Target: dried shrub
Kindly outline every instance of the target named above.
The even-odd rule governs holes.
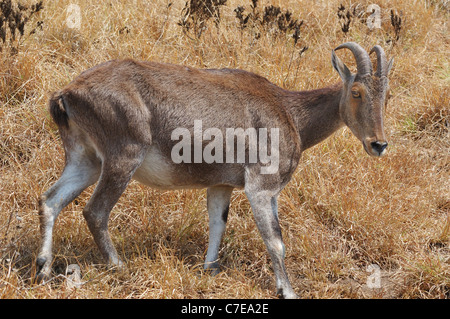
[[[182,11],[182,15],[181,20],[177,23],[183,28],[183,32],[187,33],[192,30],[196,38],[200,38],[202,33],[206,28],[206,24],[211,18],[218,27],[220,20],[220,7],[226,4],[226,0],[191,0],[186,2],[184,7]]]
[[[347,9],[342,3],[338,8],[337,14],[341,28],[342,32],[346,35],[349,31],[353,21],[358,21],[365,24],[366,21],[365,16],[365,12],[361,5],[357,3],[358,4],[350,5]]]
[[[341,4],[339,8],[337,13],[339,20],[341,24],[341,29],[344,34],[345,34],[349,31],[350,27],[351,20],[352,16],[349,10],[345,11],[345,6]]]
[[[12,54],[17,53],[20,42],[19,40],[25,35],[25,26],[29,23],[32,16],[43,9],[43,0],[29,6],[18,3],[19,4],[15,4],[10,0],[2,0],[0,3],[0,51],[2,51],[5,46],[9,44],[9,47]],[[27,34],[29,35],[33,34],[37,29],[41,27],[43,22],[39,20],[32,30]]]
[[[390,13],[391,24],[394,29],[394,35],[393,42],[395,43],[399,40],[400,36],[400,33],[402,26],[401,27],[402,20],[400,16],[393,11],[395,10],[391,10]]]
[[[271,5],[260,8],[258,6],[258,0],[252,0],[252,4],[250,5],[251,11],[246,14],[244,6],[238,6],[234,11],[239,23],[241,30],[248,30],[254,40],[258,40],[262,34],[266,34],[272,36],[274,41],[280,40],[286,43],[292,38],[293,44],[286,74],[283,79],[283,83],[286,87],[286,82],[291,74],[294,65],[297,60],[295,69],[294,82],[297,78],[300,64],[300,59],[304,52],[308,50],[308,46],[302,43],[301,38],[301,28],[304,24],[303,20],[294,19],[291,11],[287,9],[283,10],[277,6]]]
[[[252,0],[252,4],[250,6],[251,10],[252,11],[246,14],[244,6],[239,6],[234,10],[236,18],[239,20],[241,30],[247,29],[252,30],[254,39],[259,39],[261,35],[259,28],[260,22],[260,17],[261,11],[257,8],[258,0]]]
[[[254,27],[262,29],[262,31],[271,33],[276,36],[281,35],[285,36],[285,35],[290,34],[294,41],[294,44],[297,44],[300,38],[300,30],[305,21],[301,20],[293,19],[292,14],[288,9],[284,11],[279,7],[271,5],[263,8],[258,8],[258,0],[252,0],[251,8],[251,12],[245,15],[245,8],[241,5],[234,10],[237,20],[238,18],[241,29],[245,29],[250,25]],[[255,32],[255,37],[257,40],[260,36],[260,32]],[[307,47],[304,47],[302,52],[306,51]]]

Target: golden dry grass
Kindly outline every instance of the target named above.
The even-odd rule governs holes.
[[[231,67],[253,71],[286,88],[298,90],[323,87],[339,80],[331,66],[330,50],[344,41],[357,41],[366,49],[380,43],[395,61],[391,76],[392,98],[387,109],[386,128],[390,143],[388,155],[380,160],[370,159],[348,129],[341,130],[324,142],[305,152],[294,177],[280,196],[280,220],[287,250],[286,265],[294,288],[302,298],[450,298],[450,137],[449,133],[450,51],[448,1],[382,0],[373,1],[382,8],[382,29],[371,31],[361,22],[354,19],[347,34],[342,33],[337,11],[340,4],[364,11],[371,1],[260,0],[259,8],[272,4],[291,11],[294,18],[305,20],[296,47],[291,38],[257,26],[241,29],[233,11],[240,4],[250,13],[250,0],[230,0],[221,9],[221,20],[217,27],[211,21],[198,39],[192,32],[184,33],[179,25],[185,0],[173,0],[139,1],[44,1],[44,8],[29,22],[16,54],[11,55],[6,47],[0,54],[0,298],[273,298],[275,287],[269,258],[254,223],[249,204],[242,191],[234,191],[227,230],[221,252],[223,271],[216,278],[203,273],[201,268],[207,247],[208,224],[204,191],[163,191],[147,188],[133,182],[113,210],[110,222],[111,236],[129,268],[119,274],[105,267],[80,212],[94,189],[90,187],[59,216],[54,233],[54,280],[46,285],[31,285],[39,242],[37,199],[57,178],[63,166],[64,156],[57,130],[47,112],[48,93],[62,87],[83,70],[106,60],[126,57],[183,64],[198,67]],[[71,290],[66,286],[65,269],[68,264],[80,264],[83,285]],[[82,14],[81,28],[77,30],[66,27],[67,6],[72,3],[79,4]],[[365,270],[372,263],[381,268],[381,289],[371,289],[366,284],[371,273]],[[395,36],[390,20],[390,9],[403,18],[398,41],[392,41]],[[31,36],[25,36],[37,21],[44,22]],[[354,65],[351,55],[341,52],[347,64]],[[309,47],[302,55],[298,54],[303,46]]]

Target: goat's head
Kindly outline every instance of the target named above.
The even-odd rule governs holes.
[[[387,76],[393,64],[393,59],[387,62],[385,54],[382,48],[377,45],[373,47],[369,54],[375,52],[377,56],[377,69],[373,75],[372,65],[369,55],[361,46],[353,42],[347,42],[337,47],[332,53],[332,64],[339,74],[343,81],[343,93],[340,102],[340,115],[343,120],[357,138],[362,142],[367,153],[372,156],[383,156],[388,145],[385,135],[383,125],[383,118],[385,106],[389,92],[389,86]],[[336,56],[335,51],[343,48],[347,48],[351,50],[356,60],[357,66],[357,74],[352,74],[346,65]]]

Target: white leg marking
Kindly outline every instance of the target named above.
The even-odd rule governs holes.
[[[206,269],[214,269],[217,273],[219,268],[218,257],[221,241],[225,230],[231,195],[233,188],[228,186],[220,186],[216,187],[212,187],[207,189],[207,202],[209,218],[209,244],[204,267]]]

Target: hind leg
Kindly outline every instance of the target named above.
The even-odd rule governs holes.
[[[52,240],[53,228],[55,221],[62,209],[75,199],[84,189],[96,182],[100,174],[100,163],[87,157],[85,153],[81,152],[74,152],[69,156],[62,175],[52,187],[40,197],[39,204],[39,210],[41,237],[41,247],[36,261],[37,269],[36,278],[38,282],[42,281],[50,276],[52,259]]]
[[[122,154],[116,157],[112,160],[108,160],[103,163],[101,177],[91,198],[82,212],[87,222],[88,226],[101,253],[107,263],[114,266],[121,266],[122,263],[113,244],[108,231],[108,223],[110,212],[127,186],[136,170],[142,163],[143,157],[141,152],[130,152],[127,154]]]

